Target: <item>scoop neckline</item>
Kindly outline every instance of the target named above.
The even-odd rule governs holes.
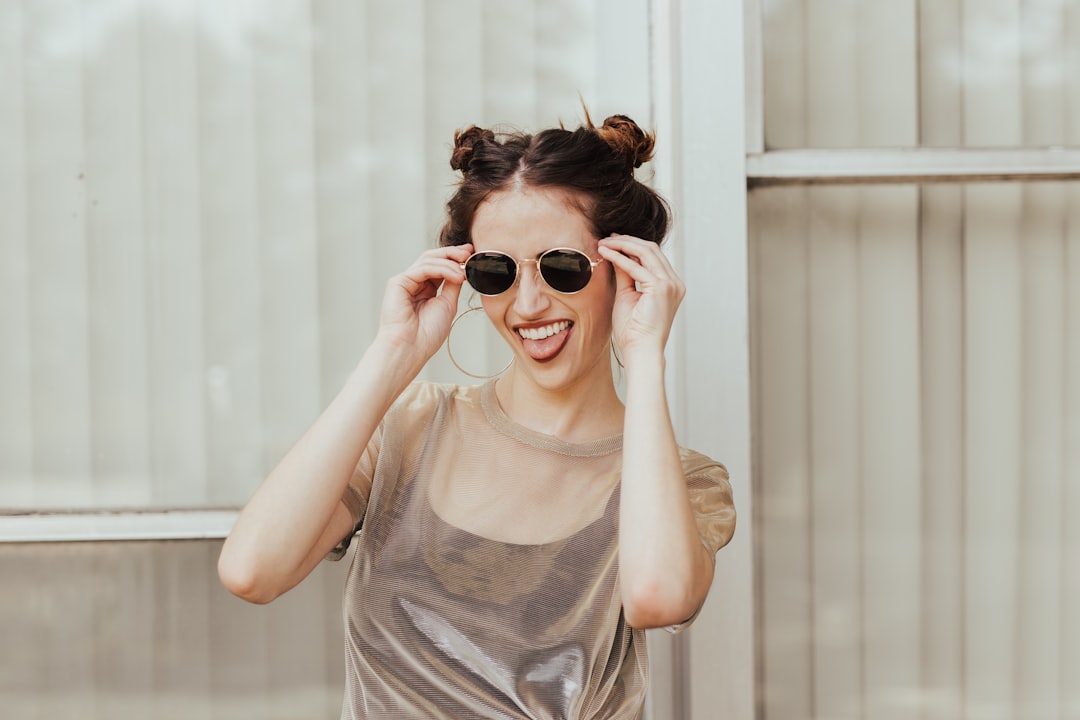
[[[604,509],[602,513],[568,535],[540,542],[521,542],[494,538],[456,524],[441,514],[432,502],[430,484],[423,494],[424,511],[434,518],[437,523],[452,532],[458,533],[474,542],[478,541],[521,550],[541,550],[558,549],[588,532],[596,530],[605,520],[611,517],[612,504],[619,502],[621,485],[617,482],[609,492],[604,502]],[[431,528],[430,524],[423,527]]]
[[[509,417],[499,403],[495,390],[495,380],[491,380],[480,386],[480,404],[489,423],[499,432],[532,447],[568,456],[581,457],[594,457],[606,455],[622,449],[623,439],[622,433],[578,443],[565,441],[556,436],[536,431],[519,424]]]

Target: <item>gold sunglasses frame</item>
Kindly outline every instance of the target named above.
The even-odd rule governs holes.
[[[504,290],[497,293],[483,293],[468,281],[470,286],[477,294],[487,297],[496,297],[512,289],[516,284],[521,274],[521,264],[526,263],[536,264],[537,273],[546,286],[558,293],[565,295],[572,295],[582,292],[589,284],[597,266],[604,262],[604,259],[594,260],[581,250],[567,247],[555,247],[544,251],[535,258],[527,259],[518,259],[507,253],[496,250],[488,250],[475,252],[459,265],[468,277],[466,267],[469,262],[478,255],[498,255],[508,258],[515,263],[515,272],[511,284]],[[540,263],[547,254],[558,251],[564,251],[578,254],[586,258],[590,266],[588,279],[581,289],[567,292],[554,287],[550,284],[540,268]]]

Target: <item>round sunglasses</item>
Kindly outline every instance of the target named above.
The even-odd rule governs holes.
[[[461,266],[465,272],[467,281],[480,295],[491,296],[499,295],[514,286],[521,263],[536,263],[540,276],[549,287],[563,294],[574,294],[584,289],[591,279],[593,270],[603,259],[594,261],[581,251],[569,248],[553,248],[544,252],[535,259],[518,260],[505,253],[497,251],[485,251],[473,253]]]

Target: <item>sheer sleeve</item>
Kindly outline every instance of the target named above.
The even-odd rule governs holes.
[[[735,530],[736,514],[728,471],[722,464],[692,450],[680,449],[687,489],[702,544],[714,555],[731,540]],[[693,623],[700,611],[700,607],[686,621],[665,628],[668,632],[679,633]]]
[[[736,515],[728,472],[724,465],[694,451],[682,450],[682,458],[689,496],[701,540],[710,553],[714,554],[731,540],[735,529]]]

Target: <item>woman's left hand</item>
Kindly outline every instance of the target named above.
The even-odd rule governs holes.
[[[685,287],[667,258],[656,243],[625,235],[613,235],[599,240],[599,254],[614,266],[616,278],[616,293],[613,312],[613,333],[625,358],[639,351],[663,353],[676,312],[685,294]]]

